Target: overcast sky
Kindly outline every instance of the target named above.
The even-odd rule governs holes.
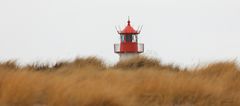
[[[145,54],[159,58],[165,63],[174,63],[180,65],[195,65],[201,63],[223,60],[234,59],[240,60],[240,0],[0,0],[0,60],[16,59],[21,63],[29,63],[35,61],[46,61],[53,62],[57,60],[67,59],[71,59],[77,56],[97,56],[104,59],[109,63],[115,63],[118,59],[118,55],[113,53],[113,44],[118,43],[119,37],[115,30],[115,26],[125,26],[127,21],[127,17],[130,16],[132,21],[133,26],[144,25],[143,29],[140,35],[140,41],[145,44]]]

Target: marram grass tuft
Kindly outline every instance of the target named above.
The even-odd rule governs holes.
[[[239,65],[232,61],[226,62],[213,63],[205,66],[188,69],[182,69],[174,65],[164,65],[157,59],[145,57],[139,57],[129,60],[120,62],[112,66],[108,66],[101,60],[95,57],[91,57],[87,58],[79,58],[71,62],[65,61],[59,62],[52,66],[45,64],[35,64],[22,67],[18,67],[15,62],[11,62],[11,61],[0,64],[0,106],[160,106],[196,106],[240,106],[240,78]]]

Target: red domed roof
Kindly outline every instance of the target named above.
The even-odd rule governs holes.
[[[131,25],[130,22],[131,24],[130,20],[128,20],[128,24],[119,34],[125,35],[134,34],[139,34],[139,32],[134,29]]]

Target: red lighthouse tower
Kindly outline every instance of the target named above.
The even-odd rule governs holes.
[[[140,43],[138,43],[138,34],[140,34],[141,30],[142,29],[135,30],[131,25],[130,19],[129,21],[128,19],[127,26],[122,30],[117,30],[119,35],[120,35],[120,44],[114,44],[114,52],[118,54],[119,54],[120,58],[120,60],[123,60],[131,58],[139,55],[139,54],[144,52],[144,44]]]

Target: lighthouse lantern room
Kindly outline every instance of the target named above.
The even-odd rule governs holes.
[[[139,54],[144,52],[144,44],[142,43],[138,43],[138,34],[140,34],[141,30],[141,28],[136,30],[131,26],[131,23],[129,19],[128,20],[127,25],[123,30],[121,29],[116,28],[118,33],[120,36],[120,44],[114,44],[114,52],[118,54],[119,54],[120,58],[120,60],[124,60],[132,58],[138,56]]]

